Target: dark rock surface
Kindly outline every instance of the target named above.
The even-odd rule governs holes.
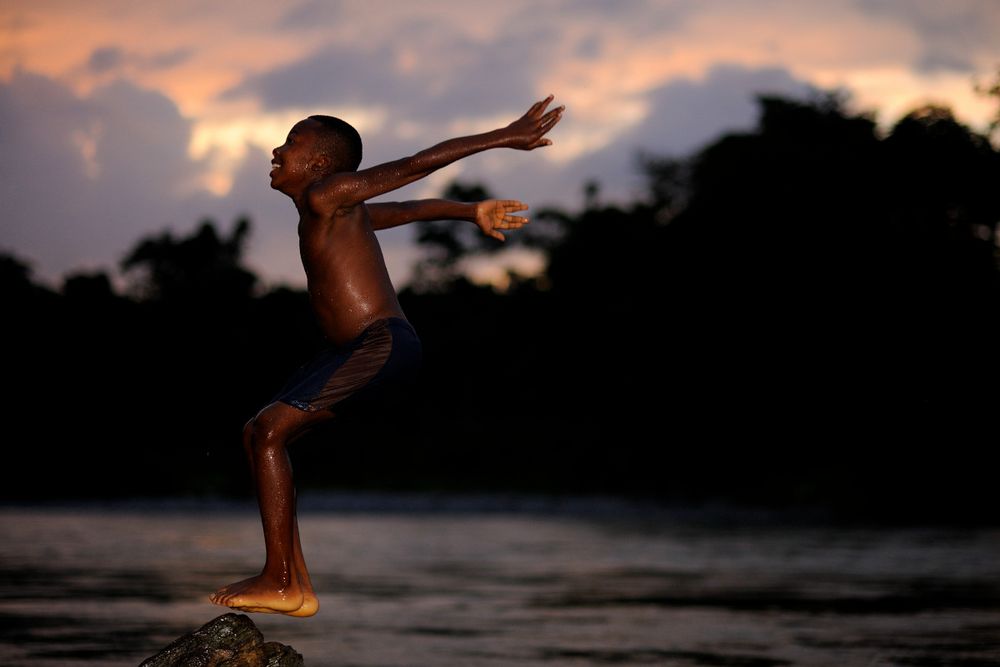
[[[304,667],[303,657],[291,647],[275,642],[264,642],[262,634],[249,617],[243,614],[227,613],[214,619],[195,631],[180,637],[158,653],[142,662],[139,667]]]

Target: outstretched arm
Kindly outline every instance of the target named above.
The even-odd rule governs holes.
[[[411,156],[355,172],[341,172],[333,174],[319,183],[310,194],[310,203],[316,208],[331,210],[354,206],[378,195],[400,188],[460,159],[488,149],[505,147],[523,150],[530,150],[553,143],[544,137],[561,118],[564,106],[545,111],[553,99],[552,95],[536,103],[520,118],[503,128],[480,134],[447,140]]]
[[[389,228],[420,220],[426,221],[437,220],[463,220],[475,223],[484,234],[502,241],[506,239],[500,230],[508,231],[519,228],[528,223],[528,218],[511,214],[525,210],[529,207],[520,201],[492,199],[469,203],[438,199],[429,199],[403,202],[391,202],[366,204],[372,223],[373,229],[377,230]]]

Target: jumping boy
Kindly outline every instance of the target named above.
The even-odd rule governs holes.
[[[311,306],[319,325],[331,347],[297,371],[275,398],[244,426],[243,439],[256,488],[267,553],[261,574],[222,588],[210,597],[212,602],[245,611],[312,616],[319,607],[302,554],[295,510],[295,492],[287,446],[317,425],[335,418],[345,400],[376,393],[412,378],[420,359],[420,342],[401,309],[387,271],[374,231],[418,220],[463,219],[476,223],[487,235],[503,240],[502,230],[516,229],[528,221],[511,213],[528,208],[519,202],[491,200],[470,204],[440,200],[366,204],[369,199],[411,183],[451,163],[484,150],[504,147],[528,151],[552,143],[544,137],[561,118],[564,106],[546,111],[553,98],[549,95],[508,126],[485,133],[447,140],[411,156],[358,171],[362,149],[360,135],[347,122],[327,116],[311,116],[294,125],[283,145],[273,150],[271,187],[289,196],[298,210],[300,248]]]

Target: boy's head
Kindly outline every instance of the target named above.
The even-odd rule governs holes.
[[[345,121],[335,117],[323,115],[311,115],[307,120],[315,121],[320,127],[318,140],[319,151],[329,156],[335,164],[333,171],[356,171],[362,159],[362,140],[356,129]]]
[[[297,189],[296,185],[311,182],[330,173],[357,170],[362,158],[362,142],[359,134],[351,125],[340,119],[331,116],[313,115],[295,124],[290,131],[285,143],[272,151],[271,187],[283,191],[289,188]]]

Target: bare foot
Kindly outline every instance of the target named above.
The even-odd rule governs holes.
[[[211,596],[210,600],[215,604],[247,611],[253,611],[265,613],[294,614],[304,606],[305,597],[297,575],[293,575],[289,584],[284,586],[262,574],[224,587]]]
[[[296,610],[287,614],[288,615],[298,617],[307,617],[315,615],[319,609],[319,600],[313,591],[310,586],[309,588],[303,588],[303,604]]]
[[[307,617],[315,615],[318,611],[319,607],[319,603],[318,598],[314,595],[304,595],[303,599],[303,603],[297,610],[284,612],[268,608],[252,606],[247,606],[233,607],[241,611],[256,613],[267,613],[282,614],[295,617]]]
[[[242,606],[236,607],[242,611],[254,613],[279,613],[290,616],[297,617],[307,617],[315,615],[319,609],[319,601],[312,588],[311,583],[307,578],[299,580],[303,595],[301,607],[293,611],[277,611],[271,608],[252,606]]]
[[[313,589],[309,575],[303,564],[303,568],[299,572],[298,578],[303,597],[303,604],[296,610],[291,612],[287,612],[286,615],[297,617],[307,617],[315,615],[319,609],[319,601]],[[252,612],[273,613],[271,610],[250,608],[243,610]]]

